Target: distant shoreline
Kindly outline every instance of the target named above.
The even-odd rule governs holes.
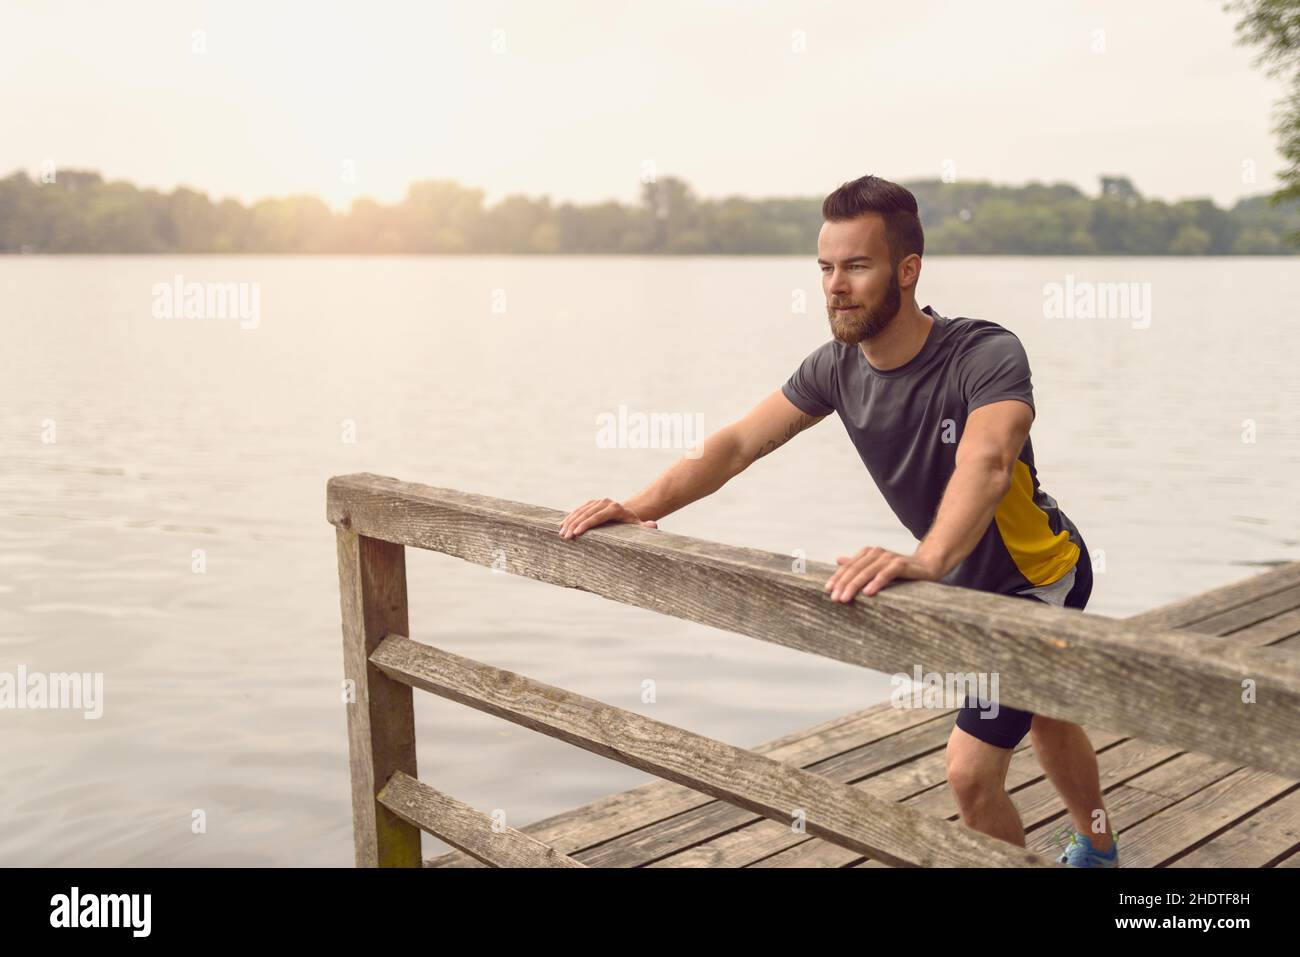
[[[530,252],[510,253],[488,252],[278,252],[239,251],[235,252],[26,252],[0,249],[0,259],[43,259],[131,257],[142,258],[211,258],[340,259],[367,258],[392,259],[477,258],[531,258],[568,259],[591,258],[747,258],[786,259],[812,257],[816,253],[737,253],[731,252],[709,253],[654,252],[636,253],[561,252],[547,253]],[[1209,253],[1196,255],[1167,253],[980,253],[926,252],[925,258],[984,259],[1151,259],[1174,260],[1232,259],[1237,260],[1254,259],[1271,260],[1300,255],[1300,248],[1276,253]]]
[[[687,183],[669,175],[641,185],[641,203],[553,204],[550,198],[509,195],[492,207],[484,206],[484,191],[443,179],[414,182],[401,202],[386,204],[358,198],[348,212],[336,213],[314,195],[268,199],[246,206],[230,198],[215,203],[202,193],[182,186],[166,194],[121,181],[106,181],[95,171],[50,169],[34,180],[21,170],[0,180],[0,255],[320,255],[813,256],[822,222],[820,197],[760,199],[696,197]],[[1125,177],[1104,176],[1095,198],[1066,183],[1015,186],[933,180],[905,183],[917,198],[925,234],[925,255],[1126,257],[1289,256],[1300,252],[1300,202],[1272,203],[1266,195],[1244,198],[1225,210],[1206,198],[1171,202],[1144,198]]]

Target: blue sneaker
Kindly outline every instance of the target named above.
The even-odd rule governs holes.
[[[1093,847],[1087,835],[1075,830],[1068,848],[1056,859],[1057,863],[1073,867],[1096,868],[1118,868],[1118,839],[1112,830],[1111,834],[1113,845],[1109,852],[1103,854]]]

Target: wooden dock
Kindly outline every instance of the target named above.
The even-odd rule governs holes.
[[[836,867],[877,866],[1049,866],[1071,830],[1063,806],[1035,760],[1027,737],[1012,759],[1006,784],[1026,826],[1026,849],[962,827],[945,776],[944,750],[955,711],[877,705],[748,749],[735,747],[414,641],[407,622],[403,546],[426,548],[547,581],[882,671],[973,671],[996,661],[1004,703],[1084,725],[1094,745],[1123,867],[1297,867],[1300,858],[1300,562],[1121,621],[928,582],[904,582],[846,606],[828,601],[820,587],[835,568],[814,561],[796,573],[786,557],[623,524],[590,530],[578,541],[560,540],[555,510],[363,474],[330,479],[326,517],[337,529],[346,675],[358,692],[348,714],[357,861],[359,866]],[[662,779],[517,829],[505,827],[417,778],[411,693],[425,689],[654,774]],[[460,849],[420,862],[419,830]]]

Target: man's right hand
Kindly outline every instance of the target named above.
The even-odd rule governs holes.
[[[562,538],[574,538],[589,528],[610,522],[636,523],[648,528],[657,528],[656,521],[644,521],[633,511],[620,503],[607,498],[590,500],[572,511],[562,520],[559,533]]]

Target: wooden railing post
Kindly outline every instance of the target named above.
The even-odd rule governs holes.
[[[347,716],[356,866],[361,867],[421,867],[421,831],[377,802],[377,795],[396,771],[417,777],[412,688],[385,675],[368,662],[371,654],[387,633],[409,635],[404,546],[362,536],[345,527],[336,528],[344,659]]]

